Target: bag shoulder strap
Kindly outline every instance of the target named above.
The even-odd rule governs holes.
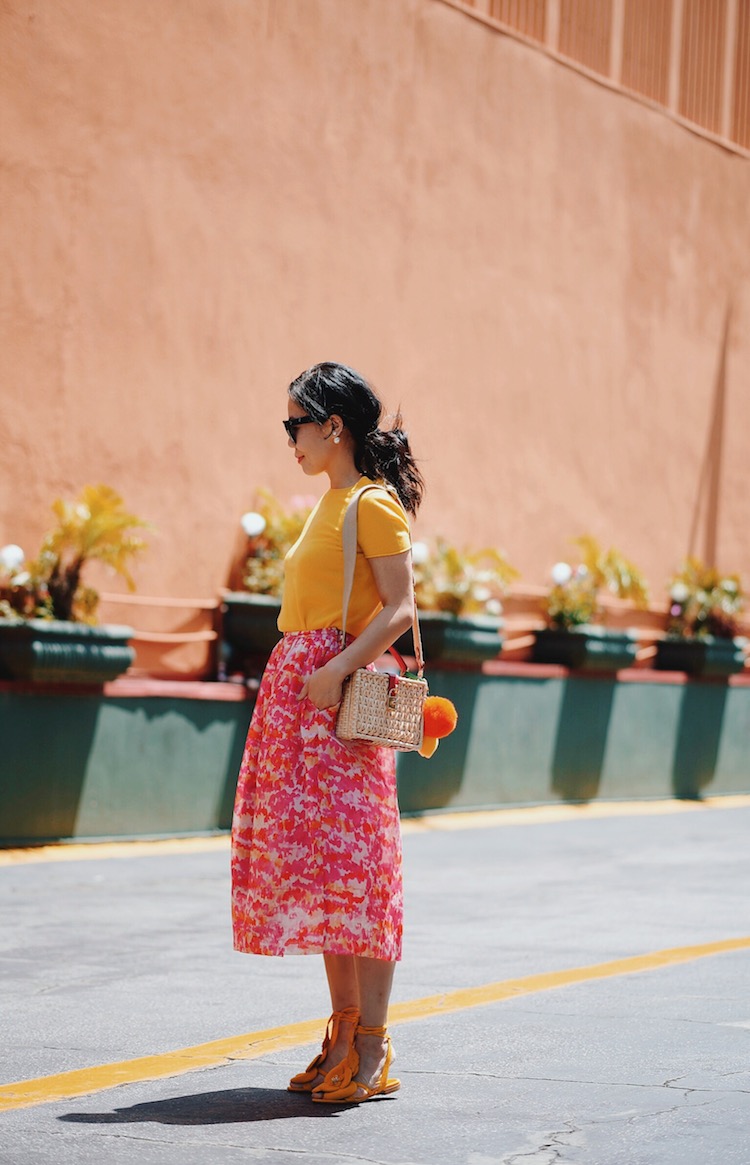
[[[355,571],[357,542],[357,517],[359,501],[363,494],[374,489],[383,489],[383,487],[374,483],[363,486],[349,500],[343,522],[342,533],[344,559],[341,643],[342,650],[345,644],[346,624]],[[417,668],[419,677],[423,677],[424,665],[422,643],[417,610],[416,597],[414,598],[412,627]],[[402,671],[407,670],[398,652],[392,646],[389,650],[397,660]]]

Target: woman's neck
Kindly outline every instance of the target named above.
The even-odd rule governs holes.
[[[355,466],[343,466],[327,471],[331,488],[336,489],[349,488],[355,485],[359,481],[362,476]]]

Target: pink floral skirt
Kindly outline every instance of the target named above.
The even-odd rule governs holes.
[[[271,654],[261,682],[239,774],[232,833],[232,908],[234,947],[241,952],[271,955],[314,953],[366,956],[388,960],[400,960],[403,910],[400,825],[393,751],[365,743],[340,741],[334,733],[337,709],[318,710],[308,699],[296,699],[305,678],[339,652],[339,633],[334,629],[287,633]]]

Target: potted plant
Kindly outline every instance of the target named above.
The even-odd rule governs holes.
[[[432,546],[419,542],[414,543],[412,550],[416,598],[425,659],[429,664],[440,661],[463,664],[474,664],[496,657],[502,649],[502,600],[518,573],[498,548],[460,549],[439,536]],[[408,654],[413,652],[412,634],[410,630],[397,641],[397,648]]]
[[[587,534],[574,539],[580,549],[580,561],[575,567],[566,562],[558,562],[552,569],[552,585],[542,605],[548,627],[536,631],[531,656],[533,662],[561,664],[571,668],[595,671],[614,671],[634,663],[638,642],[635,634],[627,630],[615,630],[599,625],[601,592],[605,589],[618,598],[631,601],[637,606],[646,606],[648,602],[647,586],[641,572],[616,549],[603,550],[597,540]]]
[[[724,676],[743,670],[748,641],[738,635],[738,618],[745,606],[745,597],[739,576],[735,574],[723,574],[694,557],[689,557],[671,579],[669,585],[669,605],[665,638],[658,643],[654,665],[658,670],[677,670],[700,676]]]
[[[283,583],[284,557],[300,535],[314,503],[312,498],[295,498],[286,506],[267,489],[259,489],[256,500],[256,509],[246,512],[239,521],[244,539],[238,575],[241,589],[225,591],[222,596],[223,627],[222,632],[223,669],[227,672],[255,673],[261,671],[271,651],[282,635],[277,628]]]
[[[113,489],[104,485],[88,485],[74,502],[57,499],[52,508],[58,523],[44,538],[37,558],[27,562],[21,548],[12,543],[0,552],[0,677],[38,681],[101,683],[122,673],[132,662],[135,653],[128,643],[134,633],[130,627],[96,624],[96,612],[99,599],[97,591],[82,580],[87,563],[99,560],[124,578],[129,589],[135,587],[128,565],[146,546],[135,530],[147,524],[124,509],[123,501]]]

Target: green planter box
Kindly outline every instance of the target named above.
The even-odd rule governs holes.
[[[425,660],[428,666],[443,662],[463,664],[477,664],[498,657],[503,645],[503,620],[499,617],[477,615],[471,616],[457,616],[442,612],[419,611],[419,622]],[[412,633],[410,629],[396,641],[395,648],[403,654],[414,655]]]
[[[710,637],[698,639],[686,639],[666,637],[657,644],[654,667],[659,670],[684,672],[691,675],[699,675],[705,677],[721,677],[741,672],[744,666],[747,641],[741,638],[725,639]]]
[[[537,631],[532,649],[532,662],[562,665],[571,669],[593,672],[613,672],[631,666],[635,660],[637,648],[637,636],[631,631],[619,631],[592,625],[583,625],[567,630],[549,628]]]
[[[223,598],[222,655],[225,669],[229,673],[237,671],[247,674],[256,674],[262,670],[272,650],[281,637],[277,625],[281,604],[277,597],[245,592],[229,592]]]
[[[135,653],[129,642],[135,632],[130,627],[115,625],[92,626],[81,623],[34,619],[29,621],[0,620],[0,678],[33,682],[99,684],[115,679],[133,663]]]
[[[0,732],[3,754],[0,766],[0,847],[53,842],[63,838],[87,839],[176,836],[228,830],[231,821],[236,781],[254,698],[244,685],[127,679],[103,687],[0,682]]]

